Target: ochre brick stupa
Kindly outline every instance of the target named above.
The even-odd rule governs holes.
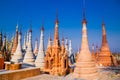
[[[108,44],[107,40],[106,35],[105,25],[103,21],[102,26],[102,43],[99,56],[98,57],[98,61],[97,62],[99,66],[111,66],[112,64],[112,57]]]
[[[82,33],[82,40],[80,53],[78,54],[78,58],[76,62],[76,66],[74,72],[74,77],[77,78],[88,80],[92,80],[96,79],[98,74],[97,69],[95,65],[95,63],[92,59],[92,58],[89,48],[87,35],[87,31],[86,24],[87,22],[85,18],[85,12],[83,13],[83,17],[82,26],[83,24]]]
[[[44,71],[50,73],[52,75],[65,75],[67,73],[68,67],[68,54],[65,48],[64,43],[64,39],[62,39],[62,46],[60,46],[59,36],[58,31],[58,19],[57,17],[55,24],[55,28],[54,39],[53,46],[51,43],[51,37],[48,42],[48,47],[46,51],[45,62],[45,66]]]

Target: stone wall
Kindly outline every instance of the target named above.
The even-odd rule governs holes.
[[[29,77],[35,76],[40,74],[40,68],[30,68],[26,69],[16,70],[1,72],[0,75],[0,80],[19,80]]]

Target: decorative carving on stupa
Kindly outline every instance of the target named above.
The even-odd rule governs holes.
[[[32,25],[30,23],[29,37],[28,35],[29,42],[27,42],[27,48],[26,52],[24,56],[23,63],[27,64],[34,65],[35,59],[35,58],[32,47],[32,28],[31,30]]]
[[[34,53],[36,57],[37,55],[39,50],[38,47],[38,39],[35,40],[35,44]]]
[[[106,34],[105,25],[103,20],[102,27],[102,43],[100,51],[97,62],[98,64],[98,66],[112,66],[113,62],[112,64],[112,52],[111,54],[110,49],[108,45]]]
[[[39,50],[35,61],[35,66],[40,67],[40,68],[42,71],[45,65],[44,57],[45,57],[44,44],[44,28],[42,23],[41,33],[40,38]]]
[[[45,60],[45,64],[44,71],[50,73],[52,75],[65,75],[67,73],[68,69],[68,54],[65,48],[64,43],[64,39],[62,39],[62,45],[60,46],[59,36],[58,29],[58,15],[55,23],[55,28],[54,39],[53,44],[51,44],[52,42],[50,37],[48,41],[48,46],[46,52]]]
[[[87,31],[87,27],[86,26],[87,22],[85,16],[85,9],[83,12],[83,16],[82,27],[83,25],[82,30],[82,40],[80,53],[78,54],[78,58],[76,62],[76,66],[74,72],[74,77],[77,78],[88,80],[92,80],[96,79],[98,74],[97,69],[95,65],[95,63],[92,59],[92,58],[89,48],[88,42]]]
[[[17,23],[16,30],[16,35],[14,39],[13,45],[11,53],[11,58],[13,56],[16,50],[18,43],[18,25]]]
[[[21,30],[18,36],[18,43],[17,48],[13,56],[12,57],[11,62],[16,63],[22,62],[23,58],[22,48],[21,39]]]

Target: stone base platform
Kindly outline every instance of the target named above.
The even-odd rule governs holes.
[[[16,70],[8,70],[0,72],[0,80],[20,80],[26,78],[35,76],[40,75],[40,68],[34,68],[30,67],[32,68],[28,68]]]

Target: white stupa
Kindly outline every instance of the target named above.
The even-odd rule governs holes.
[[[35,61],[35,65],[36,67],[40,67],[42,70],[44,67],[44,63],[45,65],[44,58],[45,54],[44,49],[44,30],[43,25],[41,29],[40,42],[38,54]]]
[[[75,57],[72,51],[72,42],[73,41],[69,40],[69,54],[68,55],[70,64],[74,64],[75,62]]]
[[[21,33],[20,31],[18,38],[18,43],[17,48],[11,60],[11,62],[18,63],[18,62],[22,62],[23,58],[23,55],[21,45]]]
[[[27,39],[26,35],[24,35],[24,39],[23,50],[26,50],[26,37]]]
[[[66,38],[65,41],[65,48],[67,52],[68,55],[69,49],[68,42],[68,38]]]
[[[35,42],[34,54],[36,57],[38,53],[38,39],[36,39]]]
[[[34,65],[35,57],[33,53],[32,46],[32,29],[30,29],[29,32],[29,42],[27,42],[27,48],[24,58],[23,63],[27,64]]]

